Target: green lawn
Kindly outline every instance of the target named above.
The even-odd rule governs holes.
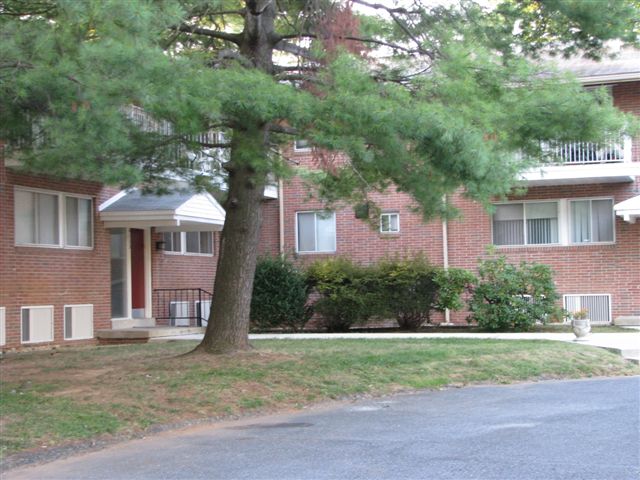
[[[152,425],[215,417],[222,418],[254,412],[270,412],[363,394],[381,394],[409,389],[432,388],[473,383],[505,383],[528,380],[640,374],[640,368],[605,350],[565,343],[540,341],[508,341],[465,339],[433,339],[429,340],[307,340],[257,341],[253,351],[233,356],[179,355],[193,349],[195,342],[178,342],[71,349],[5,355],[0,362],[0,405],[1,409],[0,440],[4,454],[34,447],[52,446],[68,441],[118,433],[124,435],[139,432]]]

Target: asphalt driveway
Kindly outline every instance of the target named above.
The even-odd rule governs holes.
[[[220,425],[194,428],[121,444],[107,449],[39,466],[4,472],[3,479],[279,479],[581,479],[640,479],[640,377],[521,384],[508,386],[485,386],[416,393],[350,403],[298,414],[267,417]]]

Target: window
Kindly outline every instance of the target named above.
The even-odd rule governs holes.
[[[180,253],[182,252],[181,241],[181,232],[164,232],[163,235],[164,247],[164,251],[169,252],[173,252]]]
[[[299,139],[294,141],[294,151],[309,151],[311,150],[311,146],[310,142],[306,139]]]
[[[92,234],[93,230],[93,208],[91,199],[54,192],[45,192],[16,188],[14,197],[15,209],[15,245],[23,245],[74,248],[92,248],[93,242]]]
[[[165,244],[164,249],[167,252],[186,254],[213,255],[213,237],[212,232],[165,232],[163,235],[163,240]]]
[[[613,200],[609,199],[597,200],[589,199],[587,200],[575,200],[570,202],[571,228],[571,243],[591,243],[614,242],[614,229]]]
[[[91,247],[92,242],[91,238],[92,234],[92,203],[90,199],[66,196],[66,246]]]
[[[89,339],[93,338],[93,305],[70,305],[64,307],[64,338],[68,340]]]
[[[16,244],[25,245],[42,245],[57,246],[60,244],[59,231],[58,195],[19,190],[15,190],[15,226]]]
[[[125,229],[112,229],[110,232],[110,242],[111,296],[111,318],[125,318],[129,315],[128,310],[128,281],[126,249],[126,234]]]
[[[53,306],[34,306],[30,307],[21,307],[21,339],[22,343],[37,343],[53,341]]]
[[[335,212],[301,212],[297,213],[297,252],[335,252],[336,248],[336,235]]]
[[[207,254],[211,255],[213,253],[212,246],[212,236],[211,232],[186,232],[186,253]]]
[[[559,243],[558,220],[558,202],[535,202],[502,204],[496,206],[496,211],[493,216],[493,244],[498,245],[526,245],[555,244]]]
[[[382,213],[380,217],[380,233],[399,233],[400,229],[399,224],[399,213]]]

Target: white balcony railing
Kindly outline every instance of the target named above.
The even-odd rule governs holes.
[[[561,163],[566,165],[585,164],[616,163],[631,162],[631,139],[627,137],[619,137],[617,138],[608,140],[601,144],[597,144],[588,142],[579,142],[567,143],[556,145],[545,145],[544,150],[556,158]]]

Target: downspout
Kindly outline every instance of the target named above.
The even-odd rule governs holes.
[[[448,223],[445,217],[442,222],[442,234],[443,256],[443,267],[446,271],[449,267],[448,242]],[[444,313],[445,313],[445,320],[444,325],[451,325],[450,314],[450,310],[447,308]],[[446,194],[443,197],[443,201],[446,205],[447,199]]]
[[[278,181],[278,189],[279,211],[279,251],[280,255],[284,255],[285,246],[284,235],[284,202],[283,193],[284,191],[283,186],[283,182],[280,178]]]

